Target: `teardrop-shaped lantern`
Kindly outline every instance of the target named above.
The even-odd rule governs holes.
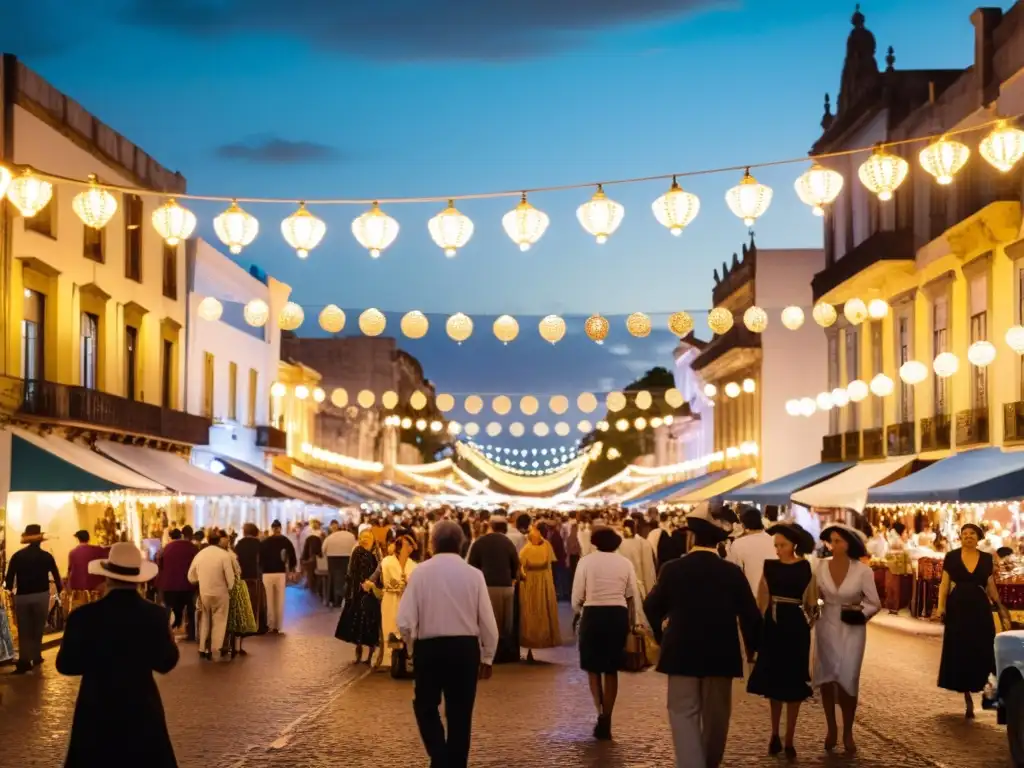
[[[768,210],[773,196],[773,190],[766,185],[759,183],[750,173],[748,168],[745,172],[740,184],[728,190],[725,197],[728,206],[734,215],[742,219],[745,225],[749,227],[753,226],[756,220]]]
[[[72,209],[85,225],[98,230],[103,228],[114,216],[118,207],[116,198],[108,191],[99,185],[98,180],[95,174],[89,174],[89,187],[73,197],[72,204]]]
[[[934,177],[939,184],[946,185],[951,184],[955,175],[960,171],[967,162],[970,155],[970,150],[965,144],[943,137],[924,148],[919,155],[919,159],[923,168]]]
[[[549,225],[550,221],[548,215],[532,206],[527,200],[525,191],[520,202],[515,208],[504,215],[502,219],[502,226],[511,240],[518,245],[521,251],[526,252],[542,237]]]
[[[400,324],[400,328],[402,332],[407,338],[414,339],[421,339],[427,334],[429,327],[429,320],[420,310],[412,310],[404,315],[401,319]]]
[[[278,324],[280,329],[284,331],[293,331],[298,329],[304,321],[304,311],[301,306],[294,302],[290,301],[284,305],[281,311]]]
[[[298,210],[281,222],[281,229],[282,235],[289,246],[295,249],[299,258],[304,259],[308,257],[310,251],[316,247],[322,240],[326,232],[326,225],[323,220],[314,215],[307,210],[304,202],[300,202]]]
[[[378,203],[374,202],[370,210],[353,220],[351,228],[354,237],[361,246],[369,251],[370,256],[375,259],[396,240],[400,228],[398,222],[380,209]]]
[[[542,338],[552,344],[555,344],[564,337],[566,330],[566,325],[564,320],[557,315],[548,315],[541,320],[539,324],[539,333]]]
[[[318,319],[321,328],[330,333],[338,333],[342,331],[346,322],[346,316],[343,310],[332,303],[323,309],[320,314]]]
[[[230,206],[213,220],[215,233],[222,243],[228,247],[230,252],[235,255],[240,254],[243,248],[251,244],[258,234],[259,228],[258,220],[240,207],[234,200]]]
[[[894,191],[903,183],[909,172],[909,164],[901,157],[887,151],[879,145],[858,169],[858,175],[863,185],[878,196],[879,200],[884,202],[892,199]]]
[[[842,189],[844,181],[843,176],[836,171],[822,166],[815,161],[810,169],[806,171],[798,177],[795,183],[795,190],[801,202],[811,207],[815,216],[823,216],[825,207],[835,201]]]
[[[578,221],[585,231],[594,236],[598,244],[604,244],[610,235],[618,229],[624,217],[624,206],[607,197],[603,190],[602,185],[598,185],[597,190],[590,200],[578,207],[577,212]]]
[[[25,168],[9,182],[7,193],[7,198],[18,210],[21,215],[26,218],[31,218],[44,208],[51,201],[53,190],[52,184],[34,173],[31,168]]]
[[[515,318],[510,315],[505,314],[498,317],[493,324],[493,332],[496,338],[504,344],[508,344],[516,339],[519,333],[519,325]]]
[[[444,250],[446,257],[451,258],[455,256],[458,250],[465,246],[472,236],[474,229],[474,223],[454,206],[454,201],[449,200],[448,207],[428,221],[428,230],[435,243]]]
[[[449,337],[460,344],[466,340],[472,335],[473,329],[473,322],[471,318],[463,313],[459,312],[450,316],[446,322],[446,331]]]
[[[1012,126],[1002,119],[985,138],[979,143],[979,152],[986,161],[995,168],[1004,173],[1009,172],[1024,156],[1024,131]]]
[[[668,326],[670,331],[679,338],[683,338],[689,335],[693,331],[694,325],[692,317],[686,311],[680,311],[672,314],[668,319]]]
[[[175,246],[192,235],[197,225],[196,216],[189,210],[178,203],[175,199],[171,199],[155,209],[151,217],[152,224],[157,233],[164,239],[168,246]]]
[[[610,324],[608,320],[599,314],[594,314],[585,321],[584,328],[586,335],[593,341],[598,344],[602,344],[609,334],[610,328]]]
[[[652,206],[653,213],[657,221],[663,226],[669,229],[670,233],[675,236],[681,235],[684,229],[695,219],[699,212],[700,204],[699,198],[694,194],[683,190],[678,183],[674,176],[669,191],[655,200]]]

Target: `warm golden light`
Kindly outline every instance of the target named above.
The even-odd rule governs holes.
[[[795,183],[795,190],[801,202],[811,207],[813,213],[817,216],[823,216],[826,207],[835,201],[842,189],[844,180],[841,174],[834,170],[826,168],[815,162],[812,167],[799,176]]]
[[[828,303],[822,302],[818,302],[814,307],[812,311],[812,316],[816,323],[823,328],[827,328],[833,325],[838,320],[838,315],[834,306]]]
[[[684,338],[692,332],[694,327],[694,323],[690,314],[684,311],[679,311],[670,315],[668,319],[668,325],[670,332],[680,338]]]
[[[165,241],[169,246],[175,246],[192,235],[197,225],[196,216],[189,210],[178,203],[175,199],[171,198],[152,212],[151,221],[155,230]]]
[[[342,331],[346,322],[346,316],[343,310],[332,303],[323,309],[319,316],[319,323],[322,329],[330,333],[338,333]]]
[[[308,257],[310,251],[314,249],[322,240],[326,232],[326,226],[325,222],[307,210],[304,202],[300,202],[299,209],[281,222],[281,233],[287,244],[295,250],[299,258],[304,259]]]
[[[369,390],[361,390],[357,396],[357,402],[359,406],[365,409],[371,408],[375,403],[376,398],[373,392]]]
[[[338,408],[344,408],[348,405],[349,399],[347,390],[343,388],[334,388],[330,395],[330,400],[332,405]]]
[[[863,300],[858,298],[854,298],[847,301],[844,305],[843,309],[844,315],[849,323],[853,325],[860,325],[868,316],[868,310]]]
[[[756,392],[756,383],[754,379],[750,378],[745,378],[742,383],[743,392],[750,394]]]
[[[214,297],[205,297],[199,304],[197,309],[199,317],[203,320],[213,322],[219,320],[223,313],[223,306],[221,302]]]
[[[781,314],[781,321],[784,327],[790,330],[798,330],[804,324],[805,318],[804,312],[799,306],[789,306],[784,309]]]
[[[851,402],[858,403],[864,400],[870,392],[869,385],[860,379],[855,379],[848,384],[846,390]]]
[[[909,385],[916,385],[924,381],[928,375],[928,367],[923,363],[915,360],[911,360],[902,364],[899,370],[900,379],[905,383]]]
[[[980,143],[979,152],[986,161],[995,168],[1004,173],[1011,171],[1024,155],[1024,131],[1010,125],[1002,119]]]
[[[518,245],[522,252],[526,252],[542,237],[549,225],[550,219],[545,213],[537,209],[528,202],[526,193],[524,191],[520,202],[515,208],[504,215],[502,219],[502,225],[506,233],[513,242]]]
[[[610,328],[610,324],[608,320],[599,314],[594,314],[585,321],[584,328],[586,335],[593,341],[598,344],[602,344],[609,334]]]
[[[741,388],[739,384],[735,382],[730,382],[725,385],[724,391],[727,397],[732,398],[738,397],[741,393]]]
[[[552,344],[555,344],[564,337],[566,330],[566,325],[564,320],[560,317],[556,315],[548,315],[539,322],[539,333],[542,338]]]
[[[832,403],[836,407],[844,407],[849,404],[850,400],[849,394],[846,388],[840,387],[832,389],[831,396]]]
[[[31,218],[44,208],[51,200],[53,192],[52,184],[34,173],[31,168],[25,168],[10,181],[7,190],[7,198],[18,210],[21,215],[26,218]]]
[[[577,218],[583,229],[595,238],[598,244],[604,244],[610,235],[614,233],[620,225],[624,216],[624,210],[623,206],[607,197],[602,188],[599,184],[597,190],[591,199],[577,208]]]
[[[858,174],[863,185],[878,196],[879,200],[884,202],[892,199],[894,191],[901,185],[908,175],[909,167],[907,161],[897,155],[887,152],[883,147],[879,146],[873,152],[869,158],[859,167]]]
[[[457,312],[449,317],[446,322],[446,332],[450,338],[460,344],[466,340],[472,335],[473,329],[473,322],[471,318],[463,313]]]
[[[649,317],[645,314],[641,312],[630,314],[626,321],[626,327],[628,332],[633,336],[639,338],[646,338],[651,332],[651,322]]]
[[[410,339],[421,339],[427,334],[429,327],[429,321],[425,314],[418,310],[412,310],[403,315],[400,322],[400,329],[405,336]]]
[[[286,395],[287,391],[287,387],[283,383],[279,382],[276,382],[272,384],[270,391],[272,397],[282,397]]]
[[[299,328],[302,324],[304,320],[304,312],[301,306],[294,302],[289,301],[285,304],[280,313],[278,325],[282,331],[293,331]]]
[[[253,299],[245,305],[243,313],[245,321],[250,325],[254,327],[263,327],[267,322],[269,318],[269,308],[266,302],[261,299]]]
[[[312,392],[313,399],[317,403],[322,403],[326,398],[326,394],[324,390],[320,387],[315,387]]]
[[[498,317],[493,324],[493,332],[496,338],[504,344],[508,344],[516,339],[519,333],[519,325],[515,318],[510,315],[505,314]]]
[[[257,219],[242,209],[236,202],[232,202],[229,208],[215,218],[213,223],[215,233],[224,245],[228,246],[230,252],[235,255],[240,254],[243,248],[251,244],[257,236],[259,229],[259,224]]]
[[[72,203],[72,209],[85,225],[97,229],[102,229],[114,216],[118,208],[117,199],[109,192],[100,186],[96,175],[90,173],[88,188],[74,196]]]
[[[386,327],[386,316],[376,308],[369,308],[360,314],[358,321],[359,328],[364,335],[374,337],[378,336],[383,333]]]
[[[871,393],[879,397],[886,397],[892,394],[894,390],[894,381],[883,373],[878,373],[871,381],[869,386]]]
[[[884,319],[888,315],[890,307],[884,299],[878,298],[870,300],[867,306],[867,313],[870,318],[876,320]]]
[[[968,349],[967,356],[970,363],[976,367],[985,368],[995,360],[997,352],[995,347],[990,341],[983,340],[972,343]]]
[[[1005,341],[1010,348],[1019,355],[1024,355],[1024,326],[1016,325],[1008,329],[1005,335]]]
[[[310,395],[310,391],[308,387],[304,385],[297,385],[294,390],[294,395],[298,400],[303,401],[307,399]]]
[[[728,309],[721,307],[715,307],[708,314],[707,321],[709,329],[716,335],[722,335],[726,333],[733,327],[734,321],[732,313]]]
[[[933,176],[939,184],[946,185],[951,184],[955,175],[962,169],[967,162],[970,155],[969,147],[960,142],[944,137],[926,147],[919,153],[919,159],[924,170]]]
[[[499,415],[506,415],[511,411],[512,405],[511,399],[504,395],[499,395],[492,400],[492,410]]]
[[[577,408],[583,413],[590,414],[596,409],[598,404],[596,396],[594,394],[587,392],[583,392],[577,398]]]
[[[396,220],[382,211],[375,201],[370,210],[362,214],[352,222],[351,229],[353,236],[362,247],[367,250],[372,258],[379,258],[382,252],[396,240],[400,227]]]
[[[769,187],[756,181],[747,168],[739,185],[729,189],[725,196],[727,204],[733,214],[742,219],[745,225],[749,227],[754,225],[756,219],[765,214],[772,202],[773,190]]]
[[[955,354],[948,352],[943,352],[936,356],[933,362],[933,370],[936,376],[943,378],[948,378],[954,375],[959,369],[959,360]]]
[[[455,405],[455,399],[451,394],[445,393],[441,393],[436,396],[435,403],[439,411],[446,413],[454,409]]]
[[[715,398],[718,393],[718,389],[716,385],[712,383],[706,383],[703,388],[704,395],[708,398]]]
[[[746,328],[754,333],[761,333],[766,330],[768,323],[768,315],[763,309],[757,306],[753,306],[744,311],[743,321]]]
[[[474,224],[470,219],[455,208],[454,201],[449,200],[448,207],[428,221],[428,230],[435,243],[444,250],[446,256],[450,258],[454,257],[459,249],[465,246],[471,238],[474,231]]]
[[[700,201],[696,195],[683,190],[674,177],[669,191],[655,200],[651,207],[658,223],[669,229],[670,233],[675,236],[681,235],[683,231],[697,216],[700,208]]]

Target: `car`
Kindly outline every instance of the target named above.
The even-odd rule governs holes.
[[[994,646],[996,665],[996,675],[991,677],[982,699],[982,706],[986,709],[994,709],[997,713],[997,722],[1002,725],[1006,725],[1008,742],[1013,765],[1024,768],[1024,630],[1011,630],[996,635]]]

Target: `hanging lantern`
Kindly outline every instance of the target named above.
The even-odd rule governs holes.
[[[924,381],[928,375],[928,370],[926,365],[916,360],[911,360],[902,364],[899,370],[900,379],[908,385],[916,385]]]
[[[795,190],[801,202],[811,207],[815,216],[823,216],[825,207],[835,201],[842,189],[844,182],[843,176],[835,170],[826,168],[815,162],[811,168],[798,177],[795,183]]]
[[[511,411],[512,405],[510,398],[504,395],[499,395],[492,400],[492,410],[499,415],[506,415]]]
[[[680,408],[685,401],[684,397],[680,390],[674,387],[673,387],[666,390],[664,394],[664,401],[672,408]]]
[[[784,309],[781,314],[781,321],[784,327],[794,331],[800,329],[804,323],[805,317],[803,310],[797,306],[789,306]]]
[[[645,390],[642,390],[635,395],[634,402],[637,408],[641,410],[647,410],[653,403],[653,398],[650,392]]]
[[[455,256],[458,250],[466,245],[472,236],[474,229],[474,224],[470,219],[455,208],[453,200],[449,200],[447,208],[428,221],[428,230],[431,237],[438,246],[444,250],[446,257],[451,258]]]
[[[496,437],[501,434],[502,429],[502,425],[497,422],[489,422],[486,428],[486,434],[491,437]]]
[[[967,356],[970,363],[976,367],[980,368],[984,368],[991,364],[995,359],[997,351],[994,345],[990,341],[983,340],[972,343],[968,349]]]
[[[0,200],[2,200],[5,195],[13,177],[12,173],[4,166],[0,164]]]
[[[413,310],[402,316],[400,323],[400,329],[405,336],[410,339],[421,339],[427,334],[429,327],[429,320],[420,310]]]
[[[369,390],[361,390],[357,396],[357,402],[361,408],[368,409],[373,407],[376,398],[373,392]]]
[[[369,251],[371,258],[379,258],[382,252],[396,240],[400,228],[398,222],[380,209],[377,202],[374,202],[370,210],[362,214],[352,222],[351,229],[354,237],[361,246]]]
[[[171,198],[153,211],[151,218],[153,227],[169,246],[175,246],[192,235],[197,225],[196,216],[189,210],[180,205],[175,199]]]
[[[568,398],[562,395],[554,395],[550,397],[548,405],[550,410],[557,415],[563,415],[568,409],[569,405]]]
[[[301,306],[294,302],[289,301],[284,306],[281,311],[278,324],[280,329],[284,331],[293,331],[299,328],[302,324],[304,320],[304,312]]]
[[[455,405],[455,399],[451,394],[444,393],[436,395],[435,403],[439,411],[443,413],[447,413],[454,409]]]
[[[460,344],[466,340],[471,336],[473,329],[473,323],[470,317],[460,312],[450,315],[446,322],[446,331],[449,337]]]
[[[969,147],[960,142],[943,137],[924,148],[919,155],[920,162],[925,171],[932,175],[940,185],[947,185],[952,183],[954,176],[961,170],[968,160],[970,153]]]
[[[524,415],[531,416],[536,414],[539,408],[539,403],[535,397],[527,395],[521,398],[519,405],[520,410]]]
[[[795,399],[791,399],[785,402],[785,409],[787,414],[794,417],[801,415],[801,405],[799,400]]]
[[[758,182],[750,173],[748,168],[745,172],[740,184],[728,190],[725,197],[728,206],[734,215],[742,219],[746,226],[752,227],[758,218],[766,213],[772,200],[773,190],[769,187]]]
[[[205,297],[199,304],[197,309],[199,317],[204,320],[212,322],[220,319],[223,313],[223,306],[221,302],[214,297]]]
[[[270,392],[271,396],[279,398],[285,396],[287,393],[287,389],[286,385],[281,382],[274,382],[270,388]]]
[[[307,399],[310,395],[310,391],[308,387],[300,384],[295,387],[294,392],[296,399],[303,401]]]
[[[21,215],[26,218],[31,218],[45,207],[51,201],[53,190],[52,184],[34,173],[30,168],[25,168],[22,172],[13,178],[10,182],[7,189],[7,198],[18,210]]]
[[[215,233],[224,245],[228,246],[231,253],[237,255],[256,238],[259,230],[259,224],[257,219],[246,212],[233,201],[229,207],[213,220]]]
[[[588,392],[583,392],[577,398],[577,408],[583,413],[590,414],[597,408],[597,399],[595,395]]]
[[[870,318],[876,320],[884,319],[888,314],[890,309],[888,304],[884,299],[876,298],[870,301],[867,306],[867,313]]]
[[[869,386],[871,393],[879,397],[886,397],[892,394],[894,390],[894,381],[883,373],[878,373],[871,381]]]
[[[462,430],[462,425],[457,422],[452,421],[448,423],[447,432],[452,436],[456,436],[460,434]]]
[[[332,303],[323,309],[319,315],[319,323],[322,329],[330,333],[340,333],[344,328],[346,321],[346,316],[343,310]]]
[[[266,302],[261,299],[253,299],[244,306],[244,318],[247,323],[254,327],[263,327],[267,322],[269,318],[269,308]]]
[[[475,415],[479,414],[483,407],[483,399],[476,395],[469,395],[464,402],[464,410],[471,415]]]
[[[833,409],[834,404],[830,393],[826,392],[822,392],[817,395],[815,400],[816,406],[819,410],[826,411]]]
[[[516,339],[519,332],[519,325],[515,318],[506,314],[498,317],[493,324],[493,332],[496,338],[504,344],[508,344]]]
[[[847,301],[844,305],[843,311],[846,318],[849,323],[856,326],[862,323],[868,316],[868,309],[864,302],[859,298],[855,298]]]
[[[526,192],[523,192],[521,201],[515,208],[504,215],[502,219],[503,228],[511,240],[518,245],[522,252],[526,252],[542,237],[549,225],[550,219],[546,214],[532,206],[527,200]]]
[[[629,429],[630,425],[629,421],[624,418],[616,420],[615,425],[616,429],[621,432],[625,432]]]
[[[550,434],[550,430],[548,426],[545,422],[538,422],[534,424],[533,431],[534,435],[538,437],[545,437]]]
[[[338,408],[345,408],[348,404],[349,400],[347,391],[343,388],[335,388],[330,395],[330,400],[332,405]]]
[[[627,399],[622,392],[614,391],[607,394],[606,399],[606,405],[608,410],[614,413],[623,410],[627,404]]]
[[[1010,125],[1004,120],[1000,120],[990,133],[980,142],[979,152],[985,160],[998,170],[1005,173],[1010,171],[1024,155],[1024,131]]]
[[[556,315],[548,315],[539,322],[539,333],[542,338],[552,344],[555,344],[564,337],[566,330],[566,325],[564,320],[560,317]]]
[[[1010,348],[1019,355],[1024,355],[1024,326],[1016,325],[1008,329],[1005,335],[1005,341]]]
[[[298,210],[290,216],[284,219],[281,224],[281,232],[288,245],[296,250],[297,256],[302,259],[307,258],[310,251],[320,243],[326,232],[326,224],[320,219],[307,210],[304,202],[300,202]]]
[[[858,403],[864,400],[868,395],[870,391],[868,384],[858,378],[849,383],[846,389],[850,402]]]
[[[637,431],[643,431],[647,426],[647,422],[646,418],[642,417],[637,417],[634,421],[633,425]]]
[[[955,354],[948,352],[943,352],[936,356],[933,362],[933,370],[936,375],[941,378],[948,378],[954,375],[959,369],[959,360]]]
[[[831,391],[831,398],[835,407],[844,407],[849,404],[850,400],[849,394],[846,388],[838,387]]]
[[[800,415],[807,417],[813,416],[817,408],[815,400],[811,398],[807,397],[802,399],[799,401]]]
[[[100,186],[95,174],[89,174],[89,187],[73,197],[72,204],[72,209],[85,225],[98,230],[103,228],[114,216],[118,207],[116,198],[109,192]]]
[[[718,389],[716,385],[712,383],[706,383],[703,388],[703,392],[705,396],[710,399],[715,398],[718,393]]]
[[[582,433],[588,433],[593,430],[593,426],[589,420],[580,420],[577,425],[577,430]]]
[[[650,426],[654,429],[661,427],[663,423],[662,417],[653,417],[650,421]]]
[[[386,316],[376,308],[369,308],[360,314],[358,321],[358,325],[361,332],[366,336],[375,337],[383,333],[386,327]]]
[[[649,317],[645,313],[637,312],[630,315],[626,321],[626,327],[628,332],[633,336],[639,338],[644,338],[650,335],[651,329],[651,322]]]
[[[398,394],[392,390],[388,390],[383,393],[381,397],[381,403],[383,407],[390,410],[396,408],[399,400]],[[395,418],[400,422],[400,418],[396,416]]]
[[[768,323],[768,315],[761,307],[753,306],[744,311],[743,321],[746,328],[753,333],[761,333],[766,330]]]
[[[324,390],[320,387],[315,387],[312,392],[313,399],[317,403],[322,403],[326,398],[326,394]]]
[[[598,185],[597,191],[589,201],[581,205],[577,210],[577,218],[584,230],[596,238],[598,244],[604,244],[610,235],[618,229],[624,217],[624,207],[606,196],[601,185]]]
[[[679,311],[670,315],[668,319],[668,326],[670,331],[679,338],[683,338],[689,335],[693,330],[694,325],[692,317],[686,311]]]
[[[730,382],[725,385],[724,391],[727,397],[732,398],[737,398],[741,393],[741,389],[740,385],[736,382]]]
[[[566,437],[570,434],[571,428],[569,424],[563,421],[556,423],[554,429],[555,434],[562,437]],[[561,457],[561,461],[564,462],[567,457]]]
[[[467,436],[471,437],[475,437],[479,432],[479,425],[475,422],[468,422],[464,427],[464,431]]]
[[[598,344],[602,344],[607,337],[610,329],[610,324],[608,320],[599,314],[594,314],[585,321],[584,328],[586,335],[593,341]]]
[[[837,321],[838,315],[834,306],[828,303],[820,302],[813,307],[812,316],[816,323],[823,328],[827,328],[833,325]]]
[[[734,321],[732,314],[729,310],[722,307],[715,307],[708,314],[707,322],[710,330],[717,335],[722,335],[728,332],[733,326]]]
[[[750,394],[755,392],[756,388],[756,381],[751,378],[745,378],[742,383],[742,388],[743,392]]]
[[[863,185],[878,196],[879,200],[884,202],[892,199],[894,191],[902,184],[909,172],[909,164],[902,157],[885,151],[883,147],[878,146],[871,155],[858,169],[858,175]]]
[[[525,433],[525,426],[520,422],[514,422],[509,425],[509,432],[512,437],[518,438],[522,437]]]
[[[669,229],[672,235],[677,236],[681,235],[683,231],[696,217],[700,208],[700,201],[696,195],[682,190],[674,176],[669,191],[655,200],[651,207],[658,223]]]
[[[599,420],[595,426],[596,429],[601,432],[605,432],[609,431],[610,426],[608,421],[604,420]]]

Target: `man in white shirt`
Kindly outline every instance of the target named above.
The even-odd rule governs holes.
[[[322,551],[327,560],[329,578],[328,597],[328,604],[332,607],[341,607],[346,591],[346,577],[351,555],[357,543],[356,537],[347,529],[339,527],[331,532],[324,541]]]
[[[742,509],[739,516],[745,532],[733,541],[727,559],[740,566],[750,585],[753,594],[756,598],[763,572],[764,562],[769,559],[777,559],[773,537],[765,532],[763,520],[760,511],[753,507],[747,506]]]
[[[884,559],[888,552],[889,546],[883,529],[879,528],[874,528],[872,534],[866,543],[866,549],[870,556],[875,559]]]
[[[398,609],[397,624],[403,640],[412,651],[415,686],[413,706],[421,737],[432,765],[448,768],[467,768],[470,749],[472,718],[478,679],[489,679],[498,643],[499,634],[483,573],[462,560],[463,532],[457,523],[442,520],[433,527],[431,537],[433,557],[412,571]],[[445,704],[447,736],[439,712],[442,696]]]
[[[200,658],[212,662],[214,648],[219,650],[222,657],[227,655],[225,640],[229,608],[229,595],[235,580],[232,556],[226,549],[227,541],[216,528],[211,530],[207,537],[208,545],[197,554],[193,560],[188,573],[189,582],[198,585],[202,609],[199,615],[199,630],[198,637]]]

